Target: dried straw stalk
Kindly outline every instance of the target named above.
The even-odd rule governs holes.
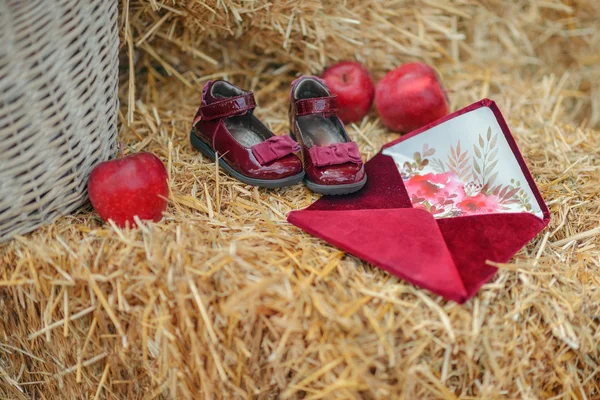
[[[569,2],[451,2],[430,0],[417,3],[374,2],[343,2],[339,5],[317,2],[295,3],[299,8],[291,27],[286,51],[276,21],[289,21],[278,2],[261,16],[260,1],[254,2],[252,18],[241,14],[241,37],[191,35],[208,27],[202,9],[212,8],[220,25],[233,29],[236,2],[164,2],[171,15],[149,33],[167,11],[151,12],[160,2],[131,2],[122,14],[123,33],[121,138],[134,151],[153,151],[167,164],[172,192],[166,219],[126,231],[104,223],[90,209],[0,246],[0,399],[112,398],[421,398],[596,398],[600,397],[600,244],[599,155],[600,131],[591,128],[591,92],[584,87],[589,71],[573,65],[568,53],[584,53],[598,34],[597,27],[586,25],[597,8],[594,1]],[[454,109],[486,96],[498,101],[554,216],[549,228],[529,245],[468,303],[460,306],[423,291],[343,253],[284,222],[287,211],[309,205],[316,197],[302,186],[273,191],[259,190],[236,182],[190,148],[187,136],[203,82],[219,76],[256,91],[260,106],[256,113],[277,132],[286,132],[287,90],[296,73],[319,69],[323,63],[353,54],[367,61],[379,77],[390,66],[413,57],[435,62],[451,92]],[[365,47],[346,41],[329,42],[296,36],[301,14],[309,31],[320,27],[332,37],[331,18],[352,15],[361,22],[356,31],[339,28],[352,39],[365,38]],[[373,113],[348,129],[368,159],[384,144],[392,138]],[[174,39],[196,50],[185,53],[173,48]],[[523,4],[526,9],[509,20],[506,13]],[[310,46],[327,46],[325,60]],[[322,7],[307,16],[306,3]],[[442,31],[454,25],[458,34],[449,36]],[[568,49],[559,46],[579,34]],[[376,23],[378,16],[393,23]],[[400,50],[391,39],[410,51]]]

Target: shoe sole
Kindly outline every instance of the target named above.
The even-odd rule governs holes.
[[[290,186],[300,183],[303,179],[305,175],[304,171],[298,174],[288,177],[280,179],[272,179],[272,180],[252,178],[244,175],[237,171],[232,167],[223,159],[219,159],[218,165],[230,175],[242,182],[251,185],[270,189],[279,188]],[[190,133],[190,140],[192,145],[205,156],[209,158],[213,162],[215,162],[215,153],[212,149],[196,136],[192,130]]]
[[[366,175],[361,181],[350,184],[338,185],[322,185],[316,184],[306,179],[305,178],[305,183],[308,188],[312,191],[319,194],[328,195],[341,195],[350,194],[358,191],[363,188],[367,181],[367,177]]]

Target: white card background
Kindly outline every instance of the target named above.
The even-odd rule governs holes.
[[[447,121],[384,150],[383,154],[393,158],[400,172],[414,207],[426,209],[438,218],[490,213],[530,212],[543,219],[543,214],[523,173],[504,135],[492,110],[488,107],[481,107]]]

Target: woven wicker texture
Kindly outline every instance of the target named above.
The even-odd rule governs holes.
[[[87,201],[86,189],[88,176],[93,166],[109,157],[114,151],[117,129],[118,39],[117,16],[117,1],[95,0],[0,0],[0,242],[33,229],[79,207]]]

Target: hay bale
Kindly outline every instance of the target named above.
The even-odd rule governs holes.
[[[529,0],[505,1],[494,0],[454,2],[449,0],[405,1],[324,0],[282,1],[257,0],[250,2],[243,0],[128,0],[130,7],[131,40],[140,51],[151,49],[151,54],[172,54],[176,48],[198,59],[200,68],[224,67],[220,59],[226,60],[242,50],[256,56],[261,68],[275,61],[294,72],[318,73],[327,65],[343,59],[357,59],[377,71],[386,71],[407,60],[417,59],[436,65],[446,63],[457,65],[467,62],[486,68],[496,67],[537,69],[543,65],[559,76],[572,68],[578,72],[572,77],[572,92],[563,94],[563,100],[575,119],[588,119],[590,126],[597,126],[600,121],[600,42],[597,22],[600,17],[600,4],[596,1]],[[238,45],[229,53],[222,45],[223,41],[234,42]]]
[[[287,90],[296,73],[322,64],[315,53],[306,59],[272,47],[263,54],[245,45],[254,39],[205,40],[199,49],[216,61],[173,50],[158,35],[166,21],[136,47],[143,25],[151,27],[156,23],[145,8],[159,3],[135,3],[123,16],[124,33],[133,51],[122,56],[135,69],[122,75],[121,139],[137,151],[153,151],[167,164],[172,192],[166,220],[126,231],[102,222],[91,209],[61,220],[26,237],[20,237],[0,247],[0,398],[249,398],[545,398],[567,396],[592,399],[600,396],[600,323],[600,309],[598,164],[600,135],[582,115],[591,97],[579,88],[587,72],[579,69],[556,73],[567,60],[564,50],[546,42],[585,28],[576,17],[529,55],[517,53],[511,58],[472,59],[464,50],[478,41],[486,50],[500,53],[515,38],[535,38],[548,21],[528,24],[490,18],[488,37],[457,39],[461,56],[457,63],[438,62],[456,109],[488,95],[498,101],[554,217],[546,232],[531,243],[469,302],[459,307],[345,254],[284,222],[288,210],[305,207],[317,198],[302,185],[270,192],[246,186],[222,173],[190,147],[187,136],[204,81],[219,76],[256,91],[259,116],[277,132],[286,132]],[[395,136],[384,129],[374,112],[348,130],[368,159]],[[456,3],[429,0],[412,12],[421,16],[451,14]],[[391,64],[409,56],[390,44],[383,60],[370,59],[377,77]],[[426,43],[439,43],[436,52],[452,54],[453,43],[426,29],[421,36]],[[486,2],[488,15],[504,15],[505,2]],[[530,2],[522,4],[557,7],[548,13],[566,13],[558,1]],[[507,39],[492,35],[504,25],[514,32]],[[482,9],[479,2],[463,2],[468,14]],[[458,27],[475,31],[469,20],[457,16]],[[319,17],[345,15],[330,5]],[[553,66],[547,63],[542,52],[561,55]],[[172,39],[185,40],[182,25],[174,29]],[[375,10],[384,18],[393,18],[383,6]],[[581,31],[584,42],[598,33]],[[359,4],[347,1],[344,7],[351,10]],[[593,0],[577,4],[594,7]],[[179,6],[164,2],[176,12]]]

